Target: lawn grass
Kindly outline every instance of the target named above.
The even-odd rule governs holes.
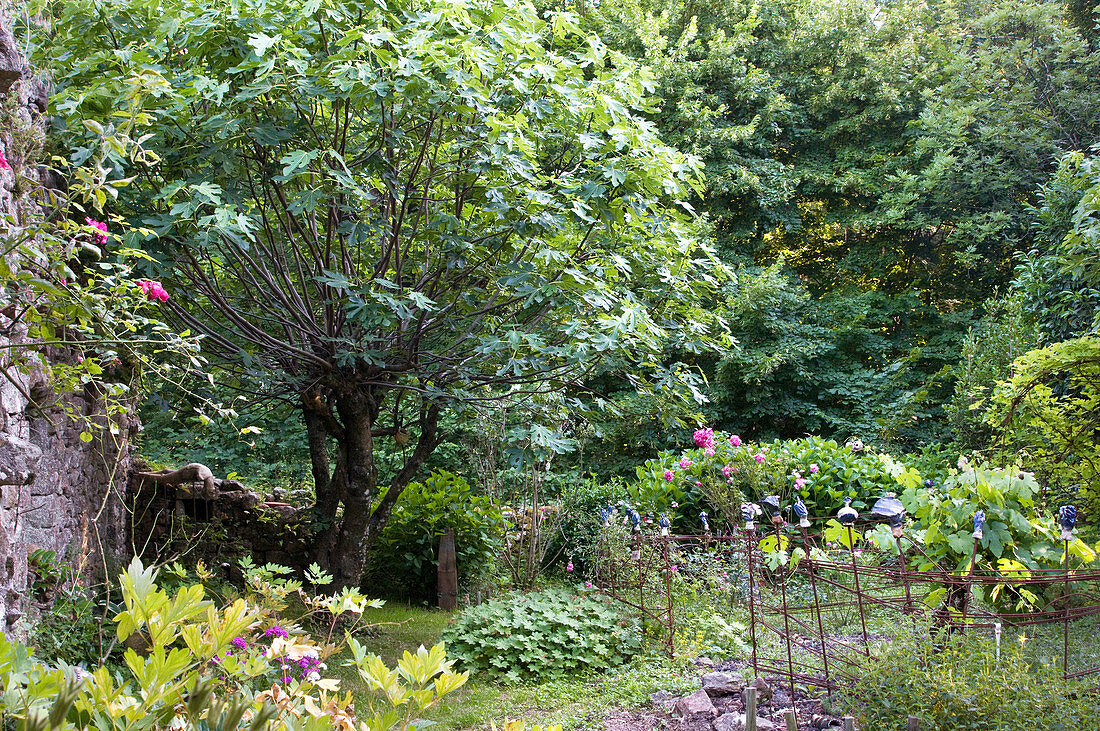
[[[521,719],[541,724],[561,724],[566,728],[586,728],[611,706],[637,706],[647,701],[650,693],[659,688],[676,689],[689,687],[686,665],[661,658],[640,658],[627,666],[602,674],[541,683],[505,684],[473,675],[463,688],[447,696],[442,703],[427,714],[440,731],[489,728],[490,721],[500,726],[505,719]],[[383,608],[369,611],[364,619],[373,626],[356,634],[356,638],[368,652],[379,654],[391,668],[406,650],[413,652],[421,645],[429,647],[437,643],[444,627],[451,621],[452,614],[439,610],[388,602]],[[359,696],[367,692],[356,672],[343,666],[344,654],[329,661],[334,676],[341,678],[341,687]]]

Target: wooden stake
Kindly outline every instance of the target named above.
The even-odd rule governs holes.
[[[437,575],[439,606],[442,610],[451,611],[457,610],[457,572],[455,546],[455,534],[453,528],[447,528],[440,540]]]
[[[757,688],[751,686],[745,689],[745,705],[746,709],[745,722],[745,731],[757,731]]]
[[[907,719],[906,731],[919,731],[920,723],[920,719],[916,716],[909,715]]]
[[[855,731],[855,721],[854,717],[848,716],[842,717],[843,727],[844,731]]]
[[[786,728],[787,731],[797,731],[797,724],[796,713],[793,709],[785,712],[784,716]]]

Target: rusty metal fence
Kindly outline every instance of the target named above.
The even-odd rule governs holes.
[[[855,546],[852,540],[828,547],[805,529],[765,531],[753,528],[726,535],[662,535],[644,530],[602,545],[592,579],[600,591],[637,610],[650,625],[658,628],[669,655],[675,654],[677,621],[672,582],[678,572],[684,582],[694,578],[680,569],[692,554],[703,553],[734,567],[745,577],[737,601],[745,603],[752,656],[746,659],[757,675],[779,677],[792,684],[801,683],[830,691],[851,684],[881,638],[868,632],[868,616],[893,618],[898,625],[924,618],[954,632],[990,631],[1039,625],[1062,624],[1062,673],[1066,679],[1100,675],[1100,665],[1077,667],[1071,661],[1071,650],[1079,633],[1095,630],[1079,621],[1100,613],[1100,571],[1071,567],[1068,559],[1058,568],[1015,574],[993,573],[974,568],[979,541],[976,537],[968,571],[947,570],[925,555],[930,571],[909,569],[910,558],[924,549],[902,530],[895,530],[896,545],[893,551]],[[1032,611],[997,611],[987,602],[973,601],[976,586],[987,594],[999,586],[1018,595],[1023,590],[1040,597],[1056,586],[1056,596]],[[800,547],[802,559],[771,566],[760,544],[771,535],[791,556]],[[854,532],[871,525],[860,523],[849,527]],[[836,630],[847,624],[849,632]]]

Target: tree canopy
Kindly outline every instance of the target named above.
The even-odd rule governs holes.
[[[319,509],[330,520],[343,510],[329,544],[340,582],[356,582],[366,552],[402,490],[440,440],[440,412],[457,403],[556,392],[610,368],[653,374],[669,389],[675,377],[659,358],[666,346],[695,351],[722,330],[700,302],[716,289],[722,269],[693,234],[686,194],[699,183],[695,160],[660,142],[654,125],[639,115],[652,82],[643,69],[580,31],[573,16],[555,13],[546,23],[524,2],[365,3],[339,0],[209,3],[204,2],[70,2],[51,42],[73,59],[61,75],[60,109],[88,147],[97,145],[97,120],[124,106],[140,106],[143,158],[113,158],[114,175],[135,178],[118,204],[159,235],[145,245],[157,253],[176,292],[170,304],[179,320],[204,336],[204,348],[223,367],[250,383],[258,396],[299,400],[309,435]],[[384,436],[409,445],[404,464],[379,504],[373,441]],[[329,464],[328,440],[336,440],[336,463]]]

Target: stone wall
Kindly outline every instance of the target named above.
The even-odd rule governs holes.
[[[28,557],[36,548],[51,551],[83,578],[95,583],[115,574],[129,552],[123,496],[130,468],[129,440],[138,426],[132,418],[123,415],[114,429],[97,430],[106,436],[86,444],[79,438],[85,427],[65,414],[66,409],[103,426],[103,401],[94,388],[61,397],[51,391],[46,361],[66,357],[64,353],[36,349],[0,287],[0,535],[0,632],[22,637],[39,606],[32,595],[33,571],[29,571]],[[0,240],[11,242],[22,232],[20,225],[41,215],[33,195],[26,192],[40,187],[48,173],[27,161],[28,142],[41,137],[48,87],[29,73],[0,7],[0,101],[4,112],[0,120],[0,145],[10,166],[0,170]]]
[[[153,474],[136,472],[131,475],[130,490],[132,533],[145,538],[137,551],[146,563],[164,563],[180,559],[188,565],[201,561],[219,578],[239,583],[242,577],[237,563],[246,556],[259,566],[272,563],[303,571],[313,560],[311,549],[314,526],[311,508],[296,508],[286,503],[274,501],[248,489],[238,481],[212,477],[206,485],[201,481],[163,484],[143,476]],[[182,472],[202,465],[189,465],[176,472]]]

